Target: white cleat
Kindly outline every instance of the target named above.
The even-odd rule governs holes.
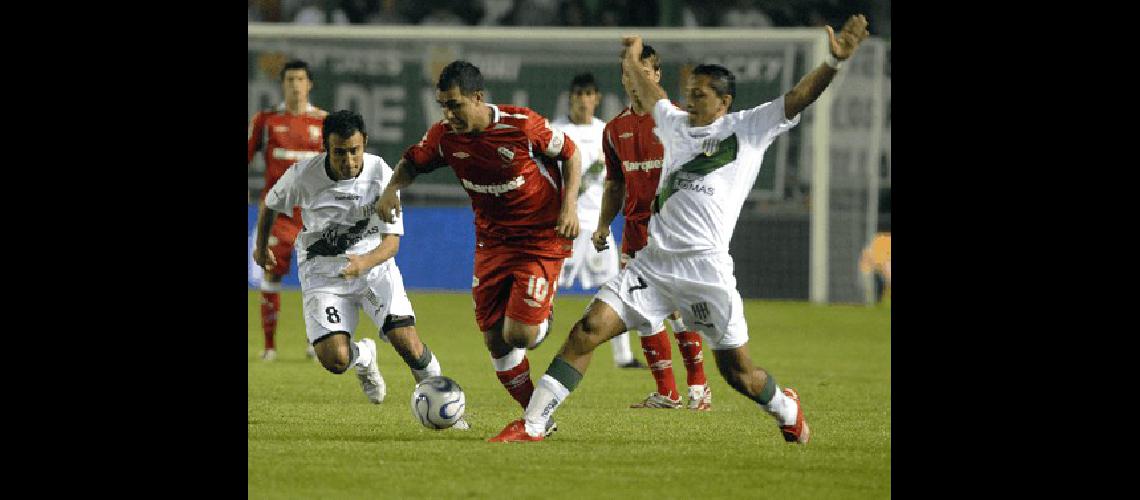
[[[380,404],[386,398],[386,384],[378,368],[375,342],[372,339],[366,338],[361,340],[366,348],[370,350],[373,356],[372,361],[368,366],[356,366],[357,376],[365,394],[371,403],[376,404]]]
[[[264,361],[274,361],[276,358],[276,349],[266,349],[261,353],[260,358]]]

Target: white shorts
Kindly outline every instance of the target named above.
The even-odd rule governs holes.
[[[564,260],[562,269],[558,282],[559,287],[571,287],[577,280],[584,289],[594,288],[603,284],[616,276],[619,271],[619,257],[617,248],[612,235],[608,236],[607,241],[609,248],[601,252],[596,251],[592,242],[593,230],[582,229],[574,243],[572,256]]]
[[[383,327],[389,316],[414,316],[414,311],[406,293],[399,268],[390,260],[371,269],[366,276],[350,280],[334,277],[347,263],[347,259],[339,257],[339,263],[330,261],[317,266],[309,266],[302,281],[304,314],[307,338],[310,344],[336,331],[345,331],[352,335],[358,323],[358,311],[362,308],[380,330],[378,334],[381,340],[388,342]],[[334,276],[327,276],[332,271]],[[307,289],[306,284],[313,286]]]
[[[675,310],[679,311],[687,327],[700,332],[713,350],[732,349],[745,344],[749,337],[743,313],[743,302],[736,288],[733,259],[727,254],[716,254],[682,257],[651,251],[647,248],[638,252],[617,277],[605,284],[594,297],[616,310],[628,329],[651,331]]]

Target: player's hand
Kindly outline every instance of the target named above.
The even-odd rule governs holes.
[[[608,242],[608,238],[610,234],[610,228],[608,227],[600,227],[591,235],[592,242],[596,251],[601,252],[609,248]]]
[[[267,271],[271,270],[276,267],[277,264],[276,259],[273,253],[264,248],[255,247],[253,253],[253,259],[257,265]]]
[[[868,23],[863,14],[852,15],[845,23],[837,35],[833,30],[831,26],[825,26],[828,34],[831,53],[839,60],[845,60],[851,57],[854,52],[861,42],[869,36],[869,32],[867,29]]]
[[[394,223],[396,217],[400,216],[402,212],[400,201],[395,190],[386,189],[377,202],[376,208],[377,214],[385,223]]]
[[[622,44],[624,48],[622,54],[623,58],[631,52],[634,54],[634,60],[638,60],[643,49],[643,41],[639,35],[627,35],[622,37]]]
[[[555,229],[558,235],[569,239],[575,239],[579,232],[579,223],[575,207],[572,203],[569,209],[563,209],[560,213],[558,221]]]
[[[364,256],[348,254],[346,256],[349,262],[347,266],[340,272],[340,277],[347,279],[352,279],[360,276],[367,272],[372,266]]]

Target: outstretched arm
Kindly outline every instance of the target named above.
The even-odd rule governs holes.
[[[622,42],[625,47],[622,59],[622,65],[623,71],[633,84],[638,102],[642,109],[652,110],[657,101],[667,98],[667,94],[660,85],[653,81],[650,77],[651,68],[641,63],[639,58],[643,48],[643,43],[641,37],[637,35],[623,37]]]
[[[385,223],[394,223],[396,217],[400,215],[402,211],[398,195],[398,191],[412,184],[415,176],[411,166],[406,159],[401,158],[395,169],[393,176],[377,202],[377,214]]]
[[[817,68],[803,77],[785,96],[785,117],[790,120],[817,99],[828,86],[838,71],[838,66],[833,66],[827,63],[822,63]],[[843,61],[851,57],[858,46],[869,34],[867,27],[867,21],[861,13],[850,17],[845,23],[837,36],[830,26],[825,26],[828,34],[831,54],[838,61]]]

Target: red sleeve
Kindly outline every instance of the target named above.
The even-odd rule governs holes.
[[[430,127],[419,143],[412,145],[405,150],[403,157],[412,167],[413,173],[426,173],[445,165],[441,154],[440,141],[446,129],[442,122],[437,122]]]
[[[613,146],[612,135],[613,131],[608,123],[604,129],[602,141],[603,143],[603,156],[605,161],[606,171],[605,181],[624,181],[624,173],[622,169],[621,162]]]
[[[265,116],[263,112],[258,112],[254,117],[249,126],[249,135],[247,141],[247,147],[248,151],[247,160],[247,166],[251,163],[256,152],[263,145],[260,144],[264,128]]]
[[[526,133],[528,138],[542,154],[548,157],[566,161],[572,157],[577,148],[571,138],[559,130],[551,128],[548,121],[542,116],[532,110],[524,108],[528,118],[526,124]]]

